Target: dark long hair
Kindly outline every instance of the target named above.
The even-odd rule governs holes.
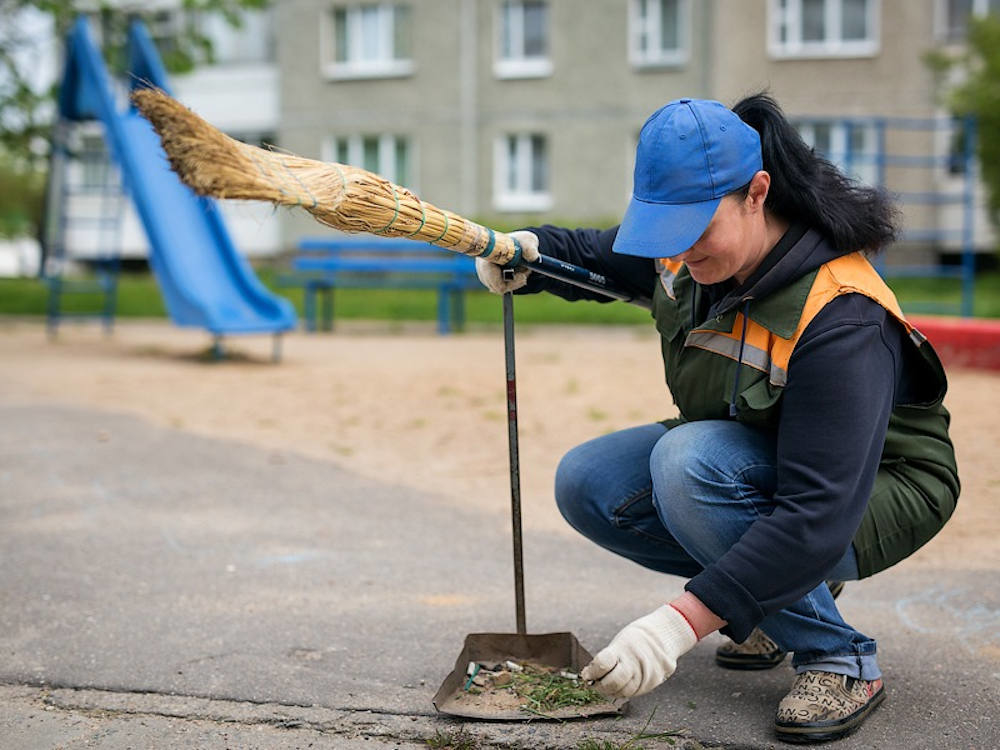
[[[765,93],[758,93],[742,99],[731,109],[745,122],[759,132],[762,147],[763,167],[771,176],[771,184],[764,206],[786,221],[802,221],[825,235],[838,251],[849,252],[861,250],[869,254],[876,254],[897,237],[898,209],[889,194],[883,189],[862,184],[844,175],[836,166],[809,147],[785,117],[775,100]]]

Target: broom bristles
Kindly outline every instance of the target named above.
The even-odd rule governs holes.
[[[390,237],[403,237],[424,241],[461,253],[480,256],[502,265],[515,258],[515,243],[507,234],[495,233],[456,214],[424,202],[408,190],[364,169],[333,163],[327,163],[245,144],[229,137],[159,89],[140,89],[132,93],[132,102],[158,133],[173,171],[198,194],[221,199],[264,200],[276,205],[304,208],[322,223],[345,232],[367,232]]]

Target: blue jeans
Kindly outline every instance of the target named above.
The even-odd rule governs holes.
[[[697,421],[669,429],[660,424],[640,426],[593,439],[571,450],[562,460],[556,474],[555,489],[558,508],[573,528],[603,547],[658,572],[691,577],[726,553],[758,517],[771,514],[776,483],[775,440],[763,433],[734,421]],[[784,650],[793,652],[796,671],[820,670],[868,680],[880,678],[875,642],[847,624],[841,617],[825,582],[793,604],[765,618],[758,626]],[[858,580],[858,569],[853,549],[850,545],[842,560],[826,575],[829,580]]]

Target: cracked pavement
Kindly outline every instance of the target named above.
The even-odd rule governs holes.
[[[696,646],[667,685],[633,702],[628,716],[587,721],[502,723],[466,722],[436,714],[430,699],[458,656],[465,633],[514,630],[508,498],[497,498],[495,512],[451,507],[412,490],[360,478],[321,461],[158,427],[137,418],[69,407],[0,404],[0,548],[4,582],[0,594],[0,748],[328,748],[427,747],[428,740],[461,732],[483,748],[576,748],[585,739],[623,743],[641,731],[687,730],[674,747],[777,748],[769,730],[774,706],[790,685],[791,667],[738,675],[712,666],[717,636]],[[994,571],[929,569],[904,565],[867,581],[849,585],[841,601],[848,618],[879,639],[889,698],[859,733],[835,745],[839,748],[988,748],[1000,746],[1000,583]],[[680,590],[682,582],[638,569],[570,535],[528,532],[525,537],[527,613],[531,633],[571,630],[592,653],[623,624]]]

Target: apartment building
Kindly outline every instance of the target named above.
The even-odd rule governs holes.
[[[496,0],[293,0],[276,4],[277,62],[281,74],[279,142],[301,154],[365,166],[409,187],[429,201],[502,226],[541,221],[609,224],[622,214],[630,191],[633,156],[638,131],[648,115],[668,100],[683,96],[714,98],[731,104],[747,93],[769,89],[810,142],[858,177],[919,198],[904,208],[915,244],[947,249],[961,246],[963,220],[975,214],[975,242],[984,247],[993,241],[981,209],[982,195],[952,153],[961,145],[936,99],[932,74],[920,58],[930,48],[961,43],[969,16],[1000,10],[998,0]],[[305,219],[288,217],[285,240],[317,229]],[[967,212],[964,194],[975,194],[975,211]]]

